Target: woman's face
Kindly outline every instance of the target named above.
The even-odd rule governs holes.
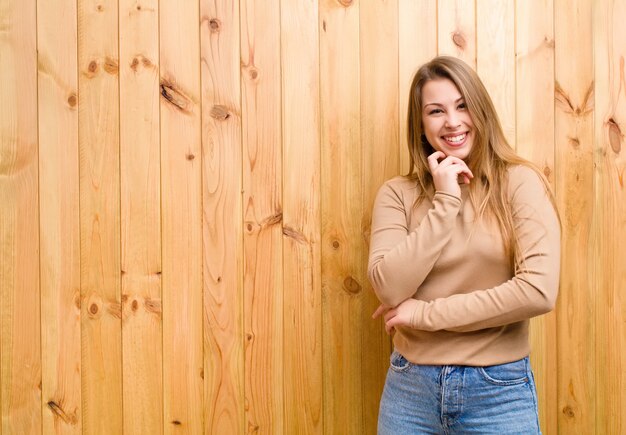
[[[448,156],[454,156],[461,159],[466,159],[469,155],[473,146],[474,132],[473,123],[463,97],[453,82],[446,78],[432,79],[425,83],[422,89],[422,120],[424,133],[428,141],[435,150],[441,151]]]

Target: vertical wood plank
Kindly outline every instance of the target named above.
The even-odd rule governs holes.
[[[360,44],[360,78],[361,113],[362,181],[363,209],[361,225],[362,231],[359,249],[363,254],[361,261],[366,262],[369,242],[372,208],[378,190],[384,181],[399,174],[399,152],[398,141],[399,121],[398,117],[399,97],[398,64],[399,58],[398,1],[373,0],[360,3],[360,10]],[[356,279],[363,284],[363,308],[361,312],[362,334],[361,342],[362,354],[361,378],[362,382],[363,433],[376,433],[378,410],[389,362],[392,341],[385,331],[382,320],[372,321],[371,316],[379,304],[366,275],[361,275]]]
[[[36,1],[9,1],[0,3],[0,101],[0,298],[0,428],[5,434],[20,433],[40,433],[42,429],[41,412],[40,288],[39,263],[38,155]]]
[[[243,177],[244,197],[244,323],[246,339],[245,364],[246,425],[249,431],[282,434],[284,417],[283,386],[283,343],[282,220],[281,91],[280,50],[280,4],[278,0],[261,4],[253,0],[241,1],[242,124],[244,159]]]
[[[78,49],[80,102],[79,107],[81,277],[82,383],[83,418],[83,431],[92,434],[120,433],[122,429],[121,326],[120,277],[119,134],[118,63],[118,11],[116,3],[103,3],[92,0],[78,0]]]
[[[319,0],[299,0],[281,3],[281,54],[283,99],[282,103],[283,123],[283,225],[284,326],[285,336],[283,356],[285,368],[285,433],[321,434],[323,430],[322,378],[323,374],[322,355],[321,266],[320,181],[320,110],[319,47]]]
[[[202,197],[201,138],[199,5],[197,1],[180,3],[174,0],[161,0],[160,5],[160,80],[161,146],[162,240],[163,363],[164,433],[196,434],[203,432],[203,368],[202,221]]]
[[[42,417],[44,434],[80,434],[82,430],[81,395],[80,264],[79,173],[78,123],[78,100],[76,2],[72,1],[37,2],[38,76],[39,151],[41,297],[42,351]]]
[[[320,40],[320,76],[322,125],[321,130],[322,252],[323,353],[324,381],[324,433],[360,434],[365,432],[363,410],[360,399],[363,395],[362,378],[362,320],[364,296],[363,292],[365,271],[361,219],[364,210],[362,194],[362,153],[360,129],[360,77],[359,18],[360,2],[325,0],[320,2],[321,35]]]
[[[595,434],[626,434],[626,299],[623,294],[626,275],[623,259],[626,254],[626,192],[624,188],[624,175],[626,167],[626,156],[624,134],[626,130],[626,80],[625,76],[626,34],[622,20],[626,15],[626,0],[605,0],[594,3],[595,91],[595,127],[594,160],[595,212],[594,219],[595,249],[594,256],[595,284],[598,290],[597,296],[595,341],[596,347],[596,388],[595,392],[596,414]]]
[[[541,168],[554,187],[554,161],[555,149],[554,126],[554,5],[553,0],[534,0],[515,3],[516,39],[516,149],[520,155],[532,161]],[[540,419],[542,432],[546,434],[557,434],[557,327],[556,310],[547,315],[532,319],[530,328],[531,358],[537,385]]]
[[[592,2],[588,0],[563,1],[556,0],[555,29],[555,97],[556,101],[555,132],[557,150],[556,161],[556,179],[557,201],[560,207],[563,227],[562,251],[565,255],[562,261],[560,299],[557,308],[558,331],[558,429],[560,433],[595,433],[595,366],[594,343],[596,339],[594,319],[597,296],[589,264],[593,264],[590,241],[593,206],[593,133],[594,83],[592,33]]]
[[[438,13],[437,16],[438,46],[438,54],[458,57],[474,68],[476,67],[476,9],[475,0],[437,0]]]
[[[205,377],[204,381],[205,411],[205,434],[244,434],[244,362],[243,339],[243,247],[242,196],[242,151],[241,136],[239,3],[226,0],[202,0],[201,5],[201,67],[202,89],[203,235],[203,260]]]
[[[122,313],[123,381],[123,429],[125,434],[163,433],[163,413],[161,291],[160,141],[159,128],[159,12],[157,0],[120,0],[119,36],[120,50],[120,144]]]
[[[437,3],[430,0],[399,0],[398,26],[399,97],[399,129],[400,159],[399,170],[401,174],[406,174],[414,168],[409,168],[410,162],[407,144],[407,127],[408,96],[413,77],[419,67],[437,55]]]
[[[516,117],[515,113],[516,105],[515,31],[515,3],[508,0],[479,0],[476,4],[477,71],[486,87],[492,99],[501,122],[503,130],[508,142],[514,147],[516,139],[515,127]]]

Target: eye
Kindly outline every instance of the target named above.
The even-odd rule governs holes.
[[[463,102],[459,104],[457,108],[461,110],[463,110],[467,109],[467,106],[465,102]]]
[[[443,110],[439,108],[435,108],[431,110],[427,113],[430,115],[436,114],[443,113]]]

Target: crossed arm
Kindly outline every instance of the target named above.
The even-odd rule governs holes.
[[[494,287],[437,299],[427,302],[412,297],[432,269],[449,238],[461,205],[461,200],[453,195],[438,192],[433,199],[433,206],[418,228],[407,234],[406,217],[400,198],[389,186],[384,186],[378,196],[373,214],[371,247],[368,272],[377,295],[382,304],[373,316],[384,315],[387,332],[400,325],[428,331],[447,330],[463,332],[499,326],[523,320],[549,311],[554,307],[558,288],[560,256],[560,227],[556,213],[540,179],[531,168],[519,167],[510,172],[510,201],[521,255],[518,259],[514,275],[510,280]]]

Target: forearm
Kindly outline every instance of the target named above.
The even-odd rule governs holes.
[[[377,296],[382,303],[389,306],[395,306],[414,295],[438,259],[444,247],[449,241],[461,204],[460,198],[439,192],[434,195],[432,207],[416,228],[407,234],[405,214],[394,216],[381,206],[374,211],[368,270],[368,275]],[[398,222],[401,218],[405,223]]]
[[[428,302],[419,301],[413,314],[411,326],[416,329],[429,331],[448,330],[459,332],[465,332],[501,326],[525,320],[548,312],[552,310],[556,301],[558,282],[558,275],[555,281],[549,284],[543,284],[541,288],[536,284],[517,277],[499,286],[486,290],[481,290],[466,294],[458,294]]]
[[[426,302],[420,302],[413,313],[412,326],[418,329],[433,331],[438,330],[470,331],[500,326],[521,321],[551,311],[555,304],[558,292],[560,265],[560,226],[556,212],[544,187],[535,175],[518,171],[516,181],[511,190],[511,203],[519,252],[516,261],[515,272],[510,280],[493,287],[460,293]]]

